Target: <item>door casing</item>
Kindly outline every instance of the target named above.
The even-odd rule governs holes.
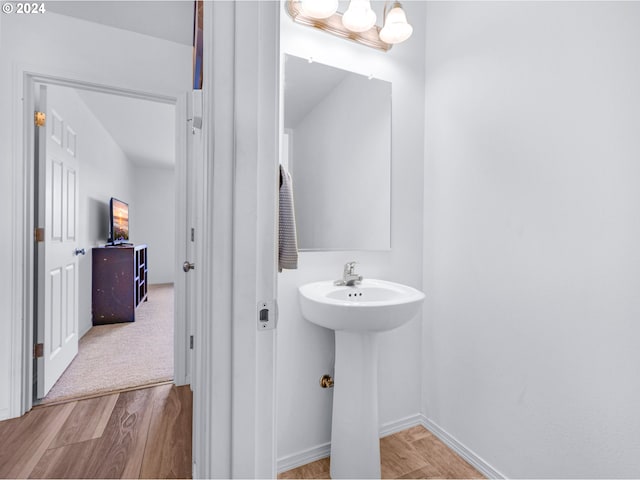
[[[36,84],[52,85],[93,91],[175,105],[176,149],[176,212],[181,212],[176,215],[176,243],[175,312],[183,312],[185,308],[185,276],[179,268],[179,261],[186,249],[187,233],[177,220],[185,217],[187,206],[186,182],[187,176],[187,149],[186,145],[187,117],[186,94],[171,95],[140,91],[92,82],[63,73],[37,71],[28,67],[19,67],[16,72],[17,78],[16,85],[23,86],[18,99],[22,104],[15,110],[23,113],[20,127],[22,152],[22,172],[13,172],[22,190],[21,195],[13,195],[20,207],[13,211],[22,216],[23,229],[16,229],[16,236],[21,239],[14,242],[14,258],[21,258],[21,268],[14,268],[13,273],[14,284],[22,286],[21,304],[13,307],[22,314],[14,320],[12,332],[13,346],[12,358],[13,366],[11,409],[13,416],[22,415],[33,407],[33,361],[35,256],[32,242],[35,225],[34,207],[35,183],[34,172],[35,150],[34,146],[35,136],[33,113],[35,109],[35,93]],[[176,314],[174,332],[174,384],[185,385],[188,374],[187,355],[187,320],[184,315]]]
[[[204,11],[203,128],[205,159],[203,176],[203,239],[200,260],[201,268],[196,268],[204,294],[199,301],[201,311],[196,328],[194,384],[194,434],[193,438],[194,478],[276,478],[276,331],[259,329],[258,308],[264,302],[275,302],[277,285],[277,223],[279,136],[279,21],[281,4],[277,1],[237,1],[233,2],[206,2]],[[271,314],[277,319],[277,306]]]

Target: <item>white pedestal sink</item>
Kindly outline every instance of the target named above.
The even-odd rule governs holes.
[[[377,343],[379,333],[399,327],[416,316],[425,297],[423,293],[411,287],[381,280],[367,279],[354,286],[337,286],[331,281],[314,282],[299,287],[301,309],[304,317],[311,322],[326,328],[335,330],[335,363],[331,450],[331,478],[380,478],[379,428],[378,424]]]

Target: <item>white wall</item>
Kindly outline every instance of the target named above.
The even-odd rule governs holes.
[[[131,242],[138,244],[147,244],[149,260],[149,284],[173,283],[175,275],[175,203],[175,170],[171,168],[135,167],[135,185],[134,204],[130,214],[130,223],[135,232]]]
[[[92,284],[92,248],[106,243],[109,232],[109,199],[113,196],[128,202],[133,199],[134,169],[131,162],[74,90],[69,88],[49,86],[47,90],[47,102],[59,112],[67,125],[71,126],[77,134],[77,156],[79,160],[79,227],[78,246],[86,250],[86,256],[79,256],[79,332],[82,337],[92,326],[91,312]],[[135,235],[137,230],[132,226],[131,234]]]
[[[387,83],[350,75],[341,82],[312,109],[295,127],[292,134],[293,155],[289,159],[294,188],[298,241],[299,247],[308,250],[337,250],[357,246],[364,250],[388,249],[390,236],[390,170],[388,161],[390,157],[391,129],[390,118],[391,104],[388,98],[391,89]],[[358,181],[364,173],[368,176],[366,181]],[[367,138],[366,143],[357,140]]]
[[[0,204],[6,205],[4,222],[10,224],[8,231],[23,231],[24,212],[14,210],[14,192],[21,192],[20,172],[22,168],[22,151],[21,138],[22,112],[20,106],[22,79],[18,77],[21,67],[132,89],[168,95],[177,95],[190,90],[192,53],[189,47],[151,37],[58,15],[48,12],[43,15],[2,15],[2,29],[0,33],[0,157],[7,161],[0,162]],[[20,373],[19,352],[13,349],[12,342],[20,338],[22,325],[20,315],[22,296],[22,285],[11,282],[11,274],[22,269],[22,245],[13,246],[13,236],[3,234],[0,238],[0,271],[3,277],[0,292],[0,419],[20,414],[20,391],[15,385]]]
[[[351,260],[359,261],[358,272],[367,277],[397,281],[420,288],[422,281],[422,224],[423,186],[424,82],[424,30],[418,27],[410,40],[386,53],[377,51],[292,22],[284,10],[281,17],[281,48],[283,52],[302,57],[312,57],[319,62],[392,82],[392,203],[391,252],[303,252],[300,256],[298,270],[284,271],[278,277],[278,292],[279,311],[277,364],[278,420],[278,459],[281,466],[303,456],[303,451],[320,447],[330,441],[332,391],[319,388],[318,380],[322,374],[332,372],[334,357],[333,332],[311,324],[302,318],[298,307],[297,286],[311,281],[340,278],[344,263]],[[417,319],[399,329],[382,335],[380,345],[380,423],[388,424],[419,413],[421,402],[421,322]],[[416,25],[424,23],[424,4],[407,2],[404,7]]]
[[[433,421],[505,475],[513,478],[636,477],[640,474],[640,348],[640,160],[639,116],[640,108],[640,2],[429,2],[427,7],[426,46],[425,288],[428,294],[424,328],[424,412]]]

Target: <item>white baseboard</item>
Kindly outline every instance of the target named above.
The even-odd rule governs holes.
[[[281,473],[289,470],[312,462],[330,456],[330,451],[331,443],[327,442],[318,446],[277,459],[277,472]],[[384,424],[380,426],[380,436],[381,438],[415,426],[424,424],[422,415],[416,414],[402,419]]]
[[[395,421],[386,423],[380,426],[380,438],[382,438],[418,425],[424,425],[423,416],[419,414],[415,414]]]
[[[456,453],[470,464],[486,477],[492,479],[506,479],[506,477],[471,450],[464,445],[442,428],[421,414],[422,420],[422,425]]]
[[[330,452],[331,443],[328,442],[323,444],[277,459],[277,474],[281,473],[329,456]]]
[[[416,414],[395,421],[386,423],[380,426],[380,438],[384,437],[415,426],[421,425],[432,433],[456,453],[486,477],[492,479],[506,479],[506,477],[484,460],[435,423],[420,414]],[[329,456],[331,444],[327,442],[318,446],[277,459],[277,472],[281,473]]]

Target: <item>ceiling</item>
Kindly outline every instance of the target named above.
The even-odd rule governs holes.
[[[139,99],[82,90],[76,92],[127,156],[135,165],[146,167],[170,167],[175,165],[175,106]],[[47,2],[47,11],[116,28],[122,29],[189,46],[193,45],[194,4],[193,0],[149,0],[145,1],[93,0],[57,0]]]
[[[123,151],[130,161],[139,166],[148,167],[171,167],[175,165],[175,106],[151,101],[89,91],[78,90],[77,93]]]
[[[187,45],[193,45],[194,5],[193,0],[129,0],[125,1],[117,0],[92,0],[88,1],[76,0],[70,1],[60,0],[46,2],[47,11],[143,34]]]

